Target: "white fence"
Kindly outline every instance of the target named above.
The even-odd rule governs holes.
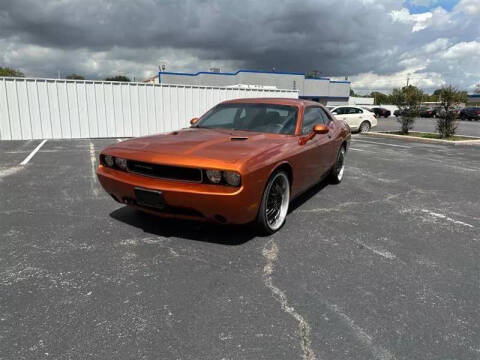
[[[298,92],[290,90],[254,89],[155,84],[45,79],[23,78],[0,78],[0,140],[13,140],[67,138],[130,137],[170,131],[188,126],[191,118],[200,116],[211,107],[222,101],[236,98],[271,97],[298,98]]]

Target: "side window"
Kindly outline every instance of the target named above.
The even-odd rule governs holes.
[[[330,121],[330,119],[323,109],[319,109],[321,110],[321,114],[323,122],[323,124],[328,125],[328,124]]]
[[[334,113],[340,115],[345,114],[345,108],[337,108]]]
[[[322,124],[323,122],[322,115],[323,111],[321,108],[317,107],[309,107],[304,111],[304,115],[302,127],[302,134],[307,134],[311,133],[312,129],[315,124]]]

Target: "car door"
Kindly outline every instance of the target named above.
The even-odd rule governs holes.
[[[335,114],[337,118],[343,120],[353,129],[357,129],[359,125],[358,122],[357,115],[355,112],[354,108],[346,106],[342,107],[340,107],[336,109],[333,113]]]
[[[364,118],[364,112],[362,109],[355,107],[349,107],[348,114],[350,118],[351,123],[352,121],[353,128],[358,129]]]
[[[326,159],[325,153],[328,151],[328,147],[331,142],[331,134],[318,135],[318,134],[304,144],[299,144],[301,150],[297,156],[297,179],[300,191],[304,190],[318,182],[328,169],[329,162]],[[325,124],[324,113],[322,108],[317,106],[309,106],[304,111],[302,123],[301,137],[311,134],[315,124]]]
[[[342,143],[342,139],[336,136],[338,132],[337,123],[331,120],[323,108],[322,110],[322,119],[324,124],[328,127],[330,131],[327,136],[319,137],[318,141],[322,143],[322,163],[323,168],[329,171],[335,162],[337,157],[338,150],[339,150]]]

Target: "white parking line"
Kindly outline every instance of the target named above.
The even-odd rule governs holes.
[[[21,162],[20,165],[26,165],[40,149],[40,148],[48,141],[45,139]]]
[[[467,227],[474,228],[474,226],[470,224],[457,220],[456,220],[445,215],[444,214],[436,213],[426,209],[422,209],[421,211],[430,215],[434,217],[446,220],[452,222],[452,223],[462,225]]]
[[[89,148],[90,152],[91,170],[91,189],[95,196],[99,196],[99,192],[96,186],[96,178],[97,180],[96,173],[96,160],[95,149],[94,145],[90,140]]]
[[[363,152],[368,152],[370,151],[364,150],[363,150],[355,148],[350,147],[349,150],[351,150]]]
[[[356,139],[353,141],[358,142],[360,142],[373,144],[384,145],[396,147],[405,148],[412,148],[409,146],[399,145],[386,143],[373,141],[368,141]]]

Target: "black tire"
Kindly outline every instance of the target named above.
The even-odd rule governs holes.
[[[366,121],[363,121],[359,127],[359,133],[364,133],[368,132],[371,128],[371,126],[370,122]]]
[[[290,183],[288,175],[285,171],[280,170],[273,173],[270,177],[265,188],[257,217],[257,227],[260,233],[265,235],[269,235],[274,233],[280,229],[284,225],[288,211],[290,199]],[[278,218],[274,218],[276,214],[271,213],[272,209],[268,207],[274,208],[277,204],[280,201],[278,212]],[[280,186],[283,193],[281,199],[278,199],[278,186]]]
[[[343,145],[338,152],[336,161],[330,172],[329,177],[329,179],[330,183],[335,184],[339,184],[343,179],[345,165],[344,163],[345,159],[345,155],[346,151]]]

